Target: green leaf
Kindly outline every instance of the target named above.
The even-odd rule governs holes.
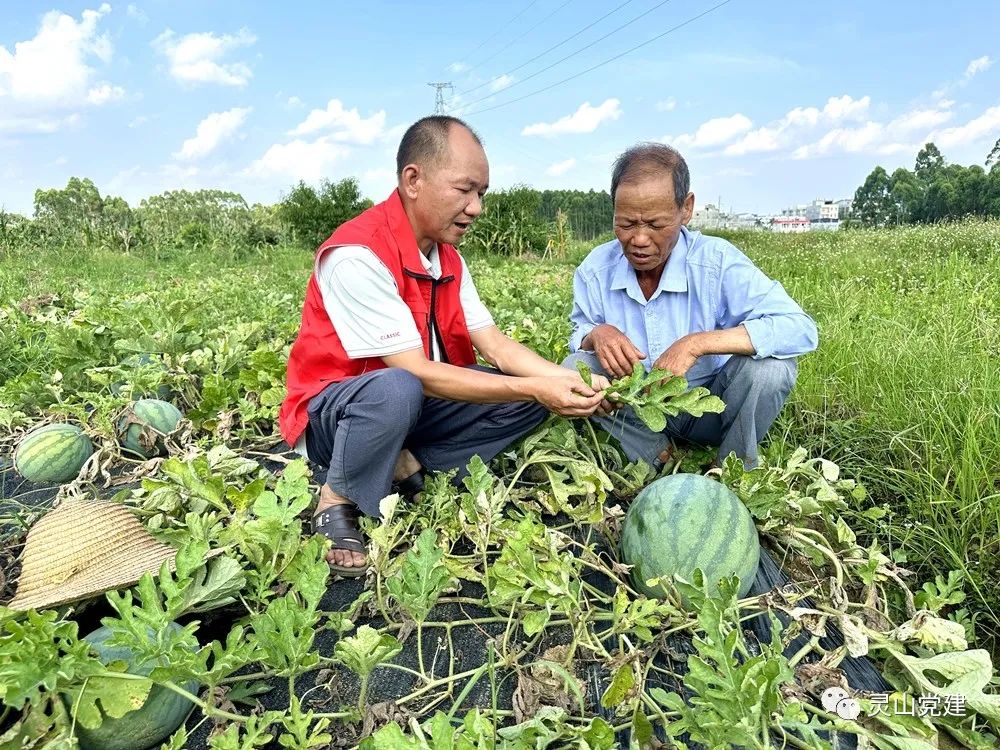
[[[628,698],[636,683],[636,679],[632,662],[627,662],[618,668],[612,678],[611,682],[601,698],[601,705],[605,708],[613,708],[619,706]]]
[[[334,654],[337,659],[360,677],[365,678],[380,664],[390,660],[402,650],[402,645],[390,634],[382,633],[368,625],[361,625],[355,636],[344,638],[337,642]]]
[[[105,716],[117,719],[142,707],[148,697],[153,684],[149,679],[132,675],[125,677],[109,676],[91,676],[84,684],[67,689],[66,693],[70,711],[75,713],[78,722],[87,729],[97,729],[102,723]]]
[[[521,623],[525,633],[528,636],[532,636],[538,633],[545,628],[550,619],[552,613],[547,609],[535,610],[526,613],[522,618]]]
[[[431,529],[425,529],[418,537],[416,543],[407,553],[398,575],[388,580],[386,584],[389,591],[404,610],[418,623],[423,623],[442,592],[450,585],[452,578],[447,568],[442,562],[444,553],[437,545],[437,533]]]
[[[1000,695],[984,693],[984,689],[990,684],[993,668],[989,652],[981,648],[967,651],[940,654],[932,657],[920,658],[890,650],[890,654],[899,661],[921,693],[943,696],[963,695],[968,706],[983,716],[995,721],[1000,721]],[[937,675],[939,679],[930,679],[928,673]],[[941,685],[941,680],[948,684]]]
[[[584,382],[589,386],[592,387],[592,371],[588,364],[581,360],[576,360],[576,368]]]

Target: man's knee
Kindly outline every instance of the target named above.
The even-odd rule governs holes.
[[[418,419],[423,402],[423,385],[419,378],[407,370],[400,368],[386,368],[375,373],[366,389],[366,401],[378,411],[378,419],[389,428],[397,427],[407,429]]]
[[[730,384],[748,389],[752,388],[763,393],[776,393],[786,397],[794,385],[797,374],[797,363],[794,358],[780,359],[772,357],[757,359],[747,356],[738,355],[733,357],[733,364],[737,366],[737,371]]]

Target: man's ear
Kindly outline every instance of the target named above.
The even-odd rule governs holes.
[[[693,192],[689,192],[685,198],[682,207],[682,215],[683,219],[682,223],[686,225],[689,223],[693,215],[695,199]]]
[[[423,178],[422,170],[417,164],[408,164],[403,169],[400,175],[399,182],[400,188],[406,195],[411,200],[415,199],[419,190],[419,184]]]

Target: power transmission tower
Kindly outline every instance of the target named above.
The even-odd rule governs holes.
[[[434,115],[442,115],[446,114],[445,109],[445,103],[443,94],[443,90],[446,89],[453,90],[453,85],[449,82],[435,82],[433,83],[427,83],[436,89]]]

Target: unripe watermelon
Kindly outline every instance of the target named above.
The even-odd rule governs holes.
[[[623,562],[633,566],[632,575],[635,588],[650,597],[662,597],[665,591],[660,585],[650,586],[645,582],[654,578],[670,579],[673,575],[692,583],[694,569],[701,568],[710,591],[716,592],[719,579],[736,574],[740,579],[739,597],[746,595],[756,574],[760,553],[759,539],[751,515],[735,493],[719,482],[697,474],[676,474],[656,480],[641,491],[628,510],[621,535],[621,551]]]
[[[175,430],[183,415],[172,403],[154,399],[141,399],[132,403],[118,424],[119,439],[125,449],[143,458],[149,458],[166,453],[163,436]]]
[[[17,471],[27,480],[38,483],[61,483],[68,482],[76,478],[84,464],[93,452],[93,446],[89,438],[79,426],[63,423],[44,425],[28,433],[21,441],[14,454],[14,464]]]
[[[88,729],[77,723],[76,732],[82,750],[144,750],[158,745],[180,727],[193,706],[191,701],[160,685],[153,685],[146,700],[141,707],[118,718],[105,717],[98,729]],[[156,665],[152,662],[135,664],[132,650],[124,646],[109,646],[105,643],[111,636],[111,629],[105,626],[89,634],[83,639],[92,645],[102,663],[107,664],[117,660],[123,660],[128,664],[127,673],[145,676],[150,674]],[[198,682],[190,682],[179,686],[194,695],[198,689]],[[169,628],[180,630],[180,626],[170,622]]]

